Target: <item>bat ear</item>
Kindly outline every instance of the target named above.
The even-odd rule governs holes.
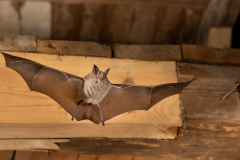
[[[92,74],[98,75],[97,74],[99,71],[99,69],[94,63],[93,71],[92,69]]]
[[[104,74],[107,78],[108,73],[110,69],[111,68],[107,69],[104,73]]]

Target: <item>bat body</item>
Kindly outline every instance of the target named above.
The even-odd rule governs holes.
[[[152,86],[140,86],[120,84],[111,84],[107,77],[109,70],[108,68],[105,72],[100,71],[97,66],[94,65],[92,72],[84,77],[80,77],[42,65],[33,61],[26,59],[14,56],[1,52],[5,58],[6,66],[18,72],[23,78],[27,84],[30,90],[42,93],[50,97],[63,107],[68,113],[72,115],[72,119],[81,120],[87,119],[97,124],[101,122],[104,126],[104,121],[105,121],[125,112],[136,110],[147,110],[163,99],[170,96],[181,93],[181,92],[191,81],[179,83],[175,83]]]

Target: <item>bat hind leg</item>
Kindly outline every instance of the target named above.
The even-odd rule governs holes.
[[[98,103],[97,105],[99,110],[101,122],[102,122],[102,126],[104,126],[105,125],[101,111],[101,107]]]
[[[75,116],[77,110],[79,105],[84,101],[82,100],[80,100],[77,104],[77,105],[74,112],[72,116],[72,122],[74,120]]]

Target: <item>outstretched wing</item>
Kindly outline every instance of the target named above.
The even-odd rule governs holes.
[[[48,67],[27,59],[22,58],[14,56],[4,53],[2,53],[4,57],[6,62],[6,66],[18,72],[23,78],[27,84],[30,90],[39,92],[44,94],[50,97],[62,106],[69,114],[73,115],[75,109],[79,101],[82,100],[82,92],[83,82],[82,78]],[[99,112],[97,106],[92,105],[88,106],[89,104],[81,103],[76,113],[75,118],[78,120],[89,119],[95,123],[99,123],[100,119]]]
[[[149,109],[157,103],[165,98],[176,94],[180,94],[182,91],[191,81],[187,81],[189,82],[175,83],[174,83],[159,85],[151,87],[121,85],[117,84],[116,87],[112,87],[109,91],[106,96],[100,103],[100,105],[102,109],[102,116],[104,121],[116,116],[125,112],[136,110],[147,110]]]

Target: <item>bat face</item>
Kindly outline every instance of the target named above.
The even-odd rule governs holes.
[[[90,73],[86,76],[83,78],[84,82],[83,89],[83,101],[87,103],[89,103],[96,104],[100,102],[106,94],[109,89],[109,88],[111,85],[107,77],[107,72],[108,74],[109,69],[104,72],[100,71],[98,67],[95,64],[92,71],[92,73]]]
[[[94,86],[99,86],[103,85],[104,81],[104,79],[108,78],[104,75],[104,72],[100,71],[96,65],[94,65],[92,73],[89,73],[86,77],[85,75],[84,80],[85,82],[90,84]]]

